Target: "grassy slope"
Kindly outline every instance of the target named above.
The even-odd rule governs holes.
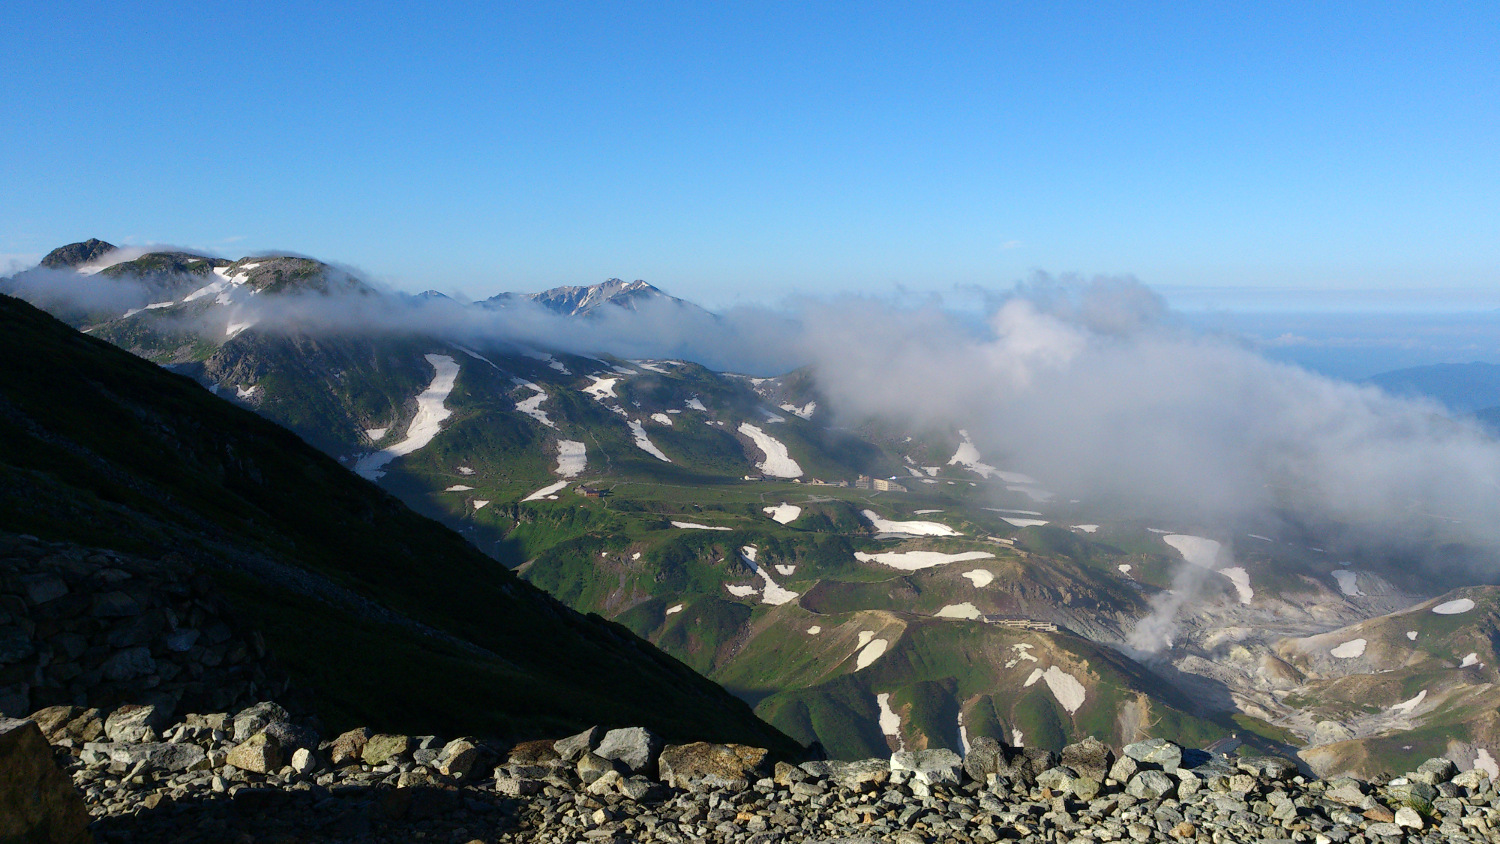
[[[258,623],[294,678],[312,691],[331,726],[358,720],[386,729],[487,732],[518,737],[554,734],[593,723],[646,725],[669,737],[735,740],[787,750],[791,742],[753,717],[747,706],[618,625],[571,612],[478,552],[457,535],[409,510],[286,431],[210,395],[193,383],[81,334],[15,299],[0,298],[0,358],[11,363],[0,369],[0,528],[148,553],[180,550],[203,561],[240,556],[269,559],[312,570],[392,609],[501,655],[498,659],[473,656],[382,625],[217,568],[226,588]]]

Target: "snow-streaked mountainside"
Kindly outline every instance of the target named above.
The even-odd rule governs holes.
[[[766,378],[717,371],[685,359],[635,359],[501,336],[447,334],[429,325],[314,332],[269,302],[383,296],[343,271],[301,257],[219,259],[179,254],[145,254],[113,265],[98,245],[76,244],[50,255],[51,264],[0,283],[89,333],[191,377],[222,398],[280,423],[571,606],[619,622],[733,692],[782,732],[846,758],[880,755],[895,747],[958,747],[980,735],[1029,746],[1054,746],[1090,734],[1118,744],[1155,734],[1198,746],[1234,733],[1259,748],[1299,754],[1323,773],[1394,769],[1445,754],[1466,768],[1500,752],[1493,597],[1463,563],[1497,551],[1467,546],[1438,519],[1420,545],[1371,544],[1336,524],[1301,522],[1293,512],[1256,524],[1188,524],[1177,515],[1089,499],[1053,479],[1023,472],[1022,455],[995,453],[968,429],[903,430],[884,420],[842,416],[812,369]],[[589,327],[608,306],[694,308],[642,282],[610,282],[461,304],[439,295],[412,297],[461,312],[538,307]],[[45,285],[59,277],[91,287],[86,308]],[[1453,564],[1437,577],[1412,564],[1438,550]],[[99,294],[120,283],[134,299]]]
[[[560,314],[568,316],[594,316],[605,306],[637,311],[645,302],[670,303],[678,307],[697,307],[682,300],[668,295],[643,280],[625,282],[619,279],[610,279],[600,284],[584,286],[564,286],[533,294],[503,293],[483,301],[482,306],[492,308],[503,308],[520,301],[534,302]]]

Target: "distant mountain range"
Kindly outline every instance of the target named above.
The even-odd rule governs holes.
[[[849,759],[905,747],[963,747],[980,735],[1027,746],[1054,746],[1092,734],[1118,744],[1155,734],[1200,746],[1233,732],[1262,749],[1299,750],[1319,765],[1361,770],[1447,753],[1469,768],[1480,749],[1500,757],[1500,734],[1489,710],[1499,657],[1484,643],[1500,626],[1489,591],[1451,593],[1475,608],[1424,626],[1423,602],[1474,582],[1420,575],[1412,561],[1438,547],[1454,562],[1490,553],[1451,541],[1439,520],[1416,547],[1364,547],[1338,531],[1297,528],[1294,513],[1266,526],[1191,525],[1080,501],[1010,468],[960,430],[910,431],[876,419],[837,417],[813,370],[756,379],[679,359],[632,359],[505,336],[448,333],[428,319],[358,329],[313,330],[273,303],[303,301],[352,308],[387,296],[337,268],[302,257],[211,258],[162,252],[105,267],[109,254],[95,241],[57,249],[47,266],[0,281],[0,290],[29,299],[80,329],[194,380],[224,400],[283,426],[418,511],[457,530],[484,553],[573,609],[615,621],[730,691],[783,734]],[[390,298],[396,305],[477,314],[490,310],[576,319],[577,335],[659,309],[703,311],[641,282],[610,282],[454,304],[438,293]],[[1131,651],[1128,634],[1177,588],[1174,572],[1195,565],[1208,570],[1200,601],[1188,609],[1170,649],[1155,655]],[[437,602],[466,589],[474,573],[413,565],[425,578],[402,585]],[[1410,652],[1399,651],[1403,638],[1354,632],[1403,612],[1419,635]],[[334,543],[347,530],[372,543],[388,535],[346,521],[307,542]],[[1370,641],[1369,657],[1340,658],[1355,638]],[[349,491],[318,486],[305,494],[346,499]],[[201,422],[208,433],[247,415]],[[1220,545],[1233,548],[1233,563],[1215,563]],[[1430,695],[1408,707],[1419,683]]]
[[[638,280],[627,283],[619,279],[610,279],[600,284],[587,286],[564,286],[532,294],[503,293],[481,302],[485,307],[504,307],[518,300],[538,303],[553,311],[568,316],[596,316],[603,307],[610,306],[636,311],[645,303],[670,303],[679,307],[697,308],[697,306],[666,294],[644,281]]]
[[[1459,364],[1439,364],[1401,369],[1375,375],[1366,380],[1393,394],[1400,396],[1432,399],[1459,413],[1495,412],[1500,406],[1500,365],[1480,362]]]

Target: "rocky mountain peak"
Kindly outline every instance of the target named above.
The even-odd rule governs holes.
[[[68,244],[51,251],[40,261],[40,266],[49,269],[69,269],[89,263],[114,250],[116,246],[101,240],[92,238],[85,241]]]
[[[643,280],[626,282],[618,278],[611,278],[599,284],[583,286],[563,286],[526,297],[555,311],[571,316],[588,316],[606,303],[635,310],[641,301],[652,300],[680,301],[666,294]]]

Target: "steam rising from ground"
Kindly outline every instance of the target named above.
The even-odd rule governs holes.
[[[1339,382],[1267,360],[1240,342],[1183,330],[1152,291],[1129,278],[1061,281],[1041,277],[993,297],[982,319],[946,311],[934,302],[910,308],[866,298],[802,301],[785,310],[742,308],[715,315],[670,301],[648,302],[638,311],[607,307],[594,319],[569,318],[522,299],[492,310],[443,299],[416,299],[387,294],[258,296],[236,305],[235,321],[254,320],[258,330],[425,333],[472,343],[510,342],[575,353],[609,352],[624,358],[686,358],[720,370],[775,374],[810,364],[827,405],[846,422],[875,416],[919,431],[967,428],[990,462],[1000,459],[1070,497],[1088,502],[1129,502],[1141,513],[1232,529],[1263,523],[1270,512],[1295,513],[1299,519],[1390,531],[1434,513],[1462,523],[1449,527],[1487,541],[1500,519],[1500,449],[1476,430],[1445,418],[1436,406],[1391,398],[1374,388]],[[61,297],[137,308],[146,293],[116,279],[33,271],[29,284]]]

